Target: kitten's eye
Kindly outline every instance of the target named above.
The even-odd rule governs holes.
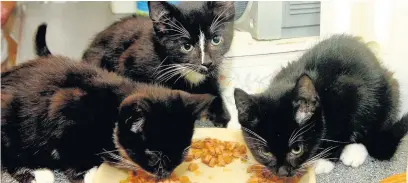
[[[182,51],[185,52],[190,52],[193,48],[194,47],[190,44],[184,44],[181,48]]]
[[[223,40],[221,36],[217,36],[213,37],[213,39],[211,41],[211,43],[215,46],[216,46],[222,43],[222,39]]]
[[[292,146],[291,152],[293,155],[297,155],[297,156],[302,154],[303,152],[303,145],[298,145],[293,147]]]

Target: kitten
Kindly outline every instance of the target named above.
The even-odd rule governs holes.
[[[401,140],[408,130],[408,114],[401,119],[396,119],[399,111],[399,98],[398,83],[386,69],[382,67],[376,57],[367,46],[353,37],[345,35],[336,35],[321,42],[308,51],[300,58],[282,69],[272,81],[267,90],[259,94],[250,95],[240,89],[235,89],[234,94],[240,122],[246,141],[257,161],[265,166],[274,173],[281,176],[292,176],[303,173],[307,167],[314,165],[316,173],[328,173],[333,169],[335,160],[340,159],[346,165],[357,167],[362,164],[368,154],[379,160],[389,160],[394,154]]]
[[[171,88],[199,94],[208,93],[217,97],[209,109],[209,118],[218,126],[226,126],[230,119],[230,115],[222,100],[218,79],[220,67],[225,54],[230,48],[233,36],[233,28],[235,11],[233,2],[210,1],[206,2],[179,2],[176,6],[163,1],[153,1],[149,3],[150,17],[130,16],[117,21],[98,34],[83,55],[85,62],[93,64],[140,82],[159,83]],[[37,55],[44,56],[51,54],[46,45],[45,38],[46,24],[40,25],[36,37]]]
[[[171,90],[160,86],[137,83],[91,65],[73,61],[65,57],[49,56],[30,61],[2,74],[1,79],[1,111],[1,151],[2,169],[6,170],[21,182],[29,182],[35,179],[38,183],[43,176],[35,177],[36,173],[47,174],[41,169],[62,170],[73,181],[83,180],[84,172],[90,169],[94,172],[96,168],[92,169],[105,161],[122,168],[132,169],[141,168],[160,178],[168,176],[183,160],[186,153],[189,149],[194,129],[194,123],[198,116],[212,101],[213,97],[207,94],[191,94],[178,90]]]

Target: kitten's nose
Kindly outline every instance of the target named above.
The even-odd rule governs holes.
[[[208,68],[214,63],[212,61],[208,61],[203,63],[202,64],[202,65]]]
[[[289,174],[289,172],[287,168],[283,166],[279,168],[278,171],[278,175],[283,177],[283,176],[287,177]]]

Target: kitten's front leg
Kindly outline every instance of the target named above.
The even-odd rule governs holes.
[[[34,181],[35,179],[32,169],[24,168],[18,168],[15,170],[9,170],[8,168],[6,172],[10,174],[11,178],[15,179],[17,182],[24,183],[30,183]],[[4,179],[3,175],[2,174],[2,179]],[[3,169],[2,171],[4,171]]]
[[[84,171],[73,169],[69,169],[65,170],[65,173],[68,178],[69,178],[71,182],[78,183],[93,183],[93,180],[97,170],[97,167],[95,166],[88,170]]]
[[[33,174],[35,178],[36,179],[30,182],[32,183],[54,183],[55,181],[54,173],[50,170],[46,169],[38,169],[34,171]]]
[[[12,172],[11,173],[13,178],[17,180],[18,182],[23,183],[54,183],[55,181],[54,173],[51,170],[47,169],[40,169],[34,170],[27,168],[18,168],[16,171]]]
[[[363,144],[357,143],[352,143],[354,144],[349,144],[345,146],[340,156],[340,160],[342,161],[344,165],[350,166],[355,168],[358,167],[363,164],[365,160],[368,155],[368,152],[366,148]]]
[[[230,120],[231,120],[231,117],[228,110],[225,105],[221,96],[217,96],[214,100],[210,106],[208,111],[208,115],[210,119],[214,124],[216,126],[225,128]]]
[[[320,159],[316,161],[313,167],[315,172],[315,174],[319,174],[328,173],[332,171],[334,169],[335,163],[329,160],[325,159]]]

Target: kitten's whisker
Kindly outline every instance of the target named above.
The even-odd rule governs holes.
[[[254,132],[248,129],[249,128],[241,127],[243,130],[244,128],[244,132],[245,131],[250,134],[251,134],[256,137],[258,138],[267,144],[267,141]]]
[[[341,143],[348,144],[352,142],[346,142],[338,141],[327,139],[321,139],[319,140],[325,141],[339,143]]]
[[[189,33],[183,25],[184,24],[182,24],[176,19],[174,20],[178,23],[179,23],[180,26],[179,27],[181,26],[181,29],[185,31],[185,32],[189,37],[190,39],[190,34]]]
[[[178,65],[170,65],[172,66],[167,66],[167,67],[160,70],[155,74],[157,75],[164,72],[165,71],[167,71],[171,69],[177,68],[180,66]]]
[[[178,77],[175,81],[174,84],[182,77],[186,76],[192,72],[194,71],[190,69],[189,71],[185,72]]]
[[[159,84],[160,83],[166,79],[166,78],[170,77],[170,78],[175,76],[175,75],[179,74],[179,71],[186,68],[183,67],[177,67],[172,69],[168,71],[167,71],[159,76],[159,77],[156,78],[156,82],[157,80]]]
[[[249,144],[248,142],[248,146],[252,148],[267,147],[267,145],[263,144],[250,142]]]
[[[249,141],[254,140],[261,143],[265,145],[266,145],[268,144],[263,141],[257,138],[246,136],[244,138],[249,140],[251,140]]]
[[[188,39],[190,38],[186,35],[185,34],[185,33],[178,31],[180,30],[172,29],[162,29],[165,31],[173,31],[178,33],[180,34],[175,34],[181,36],[179,37],[184,37]]]
[[[161,23],[168,25],[178,30],[183,33],[187,36],[189,37],[187,38],[191,38],[191,37],[189,33],[181,23],[176,20],[174,20],[178,22],[174,22],[167,17],[164,17],[164,20],[166,21],[167,19],[168,23],[161,20]],[[176,24],[178,23],[179,25]]]
[[[227,11],[229,11],[229,9],[225,8],[227,9],[225,9],[220,13],[217,15],[215,19],[213,19],[213,20],[210,27],[210,31],[213,32],[215,29],[213,27],[218,24],[221,20],[219,22],[220,17]]]
[[[185,68],[180,68],[182,69],[179,69],[171,74],[167,75],[169,76],[163,77],[163,79],[159,82],[166,82],[176,76],[181,74],[184,69],[185,71]]]
[[[118,167],[124,168],[132,170],[136,170],[140,169],[140,167],[132,166],[134,165],[130,166],[126,164],[123,164],[119,162],[105,161],[106,162],[114,165]]]
[[[215,33],[220,32],[222,31],[214,31],[216,30],[223,25],[229,23],[233,23],[231,22],[222,22],[224,23],[220,23],[216,25],[213,29],[215,29],[211,32]]]
[[[122,162],[123,163],[125,163],[132,166],[136,166],[131,161],[124,158],[118,155],[112,153],[108,153],[108,156],[109,154],[111,158]]]
[[[331,153],[328,152],[330,151],[338,147],[339,146],[332,146],[330,147],[329,147],[325,149],[319,153],[305,161],[306,162],[302,164],[302,166],[306,166],[313,163],[319,159],[323,159],[329,156]]]
[[[300,132],[306,128],[308,128],[311,124],[315,124],[311,122],[309,122],[309,123],[303,126],[299,129],[298,129],[294,135],[291,139],[291,141],[295,140],[299,135],[297,134],[302,133]]]
[[[166,56],[156,69],[153,74],[154,75],[162,65],[166,60],[168,57],[169,56]]]
[[[315,123],[311,122],[310,123],[304,126],[297,132],[293,138],[289,143],[289,145],[291,145],[295,142],[292,142],[302,135],[313,128],[315,125]]]
[[[119,150],[115,150],[107,151],[104,149],[103,148],[104,151],[96,154],[94,155],[108,154],[108,153],[119,152]]]
[[[165,80],[165,82],[166,82],[175,76],[180,75],[182,75],[184,70],[188,68],[183,68],[181,69],[177,72],[176,72]],[[179,76],[178,80],[180,78]]]

